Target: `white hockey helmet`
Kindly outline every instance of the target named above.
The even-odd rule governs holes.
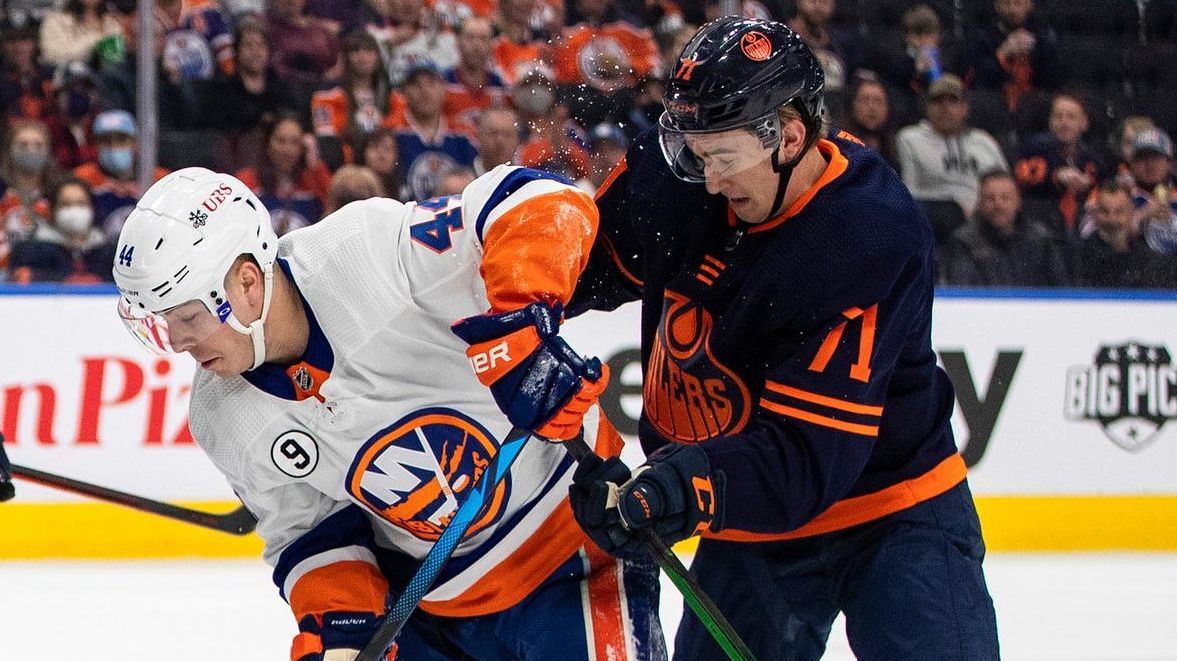
[[[247,186],[232,176],[193,166],[166,175],[147,190],[125,222],[119,236],[113,274],[120,293],[119,314],[133,335],[155,353],[175,353],[172,342],[183,330],[209,332],[225,323],[253,339],[255,368],[265,360],[263,325],[269,308],[272,291],[272,273],[278,245],[268,211]],[[265,275],[263,311],[260,318],[246,327],[235,317],[224,290],[224,278],[239,255],[251,255]],[[176,316],[181,306],[190,311],[198,300],[210,314]]]

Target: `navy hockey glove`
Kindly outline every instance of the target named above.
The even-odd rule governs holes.
[[[621,526],[617,503],[618,485],[626,484],[631,478],[631,471],[617,456],[604,459],[595,454],[591,454],[579,461],[569,490],[570,502],[574,516],[581,527],[594,543],[609,554],[620,557],[640,556],[644,553],[641,542],[627,529]]]
[[[580,432],[583,416],[604,389],[608,380],[608,367],[595,358],[582,358],[558,335],[563,306],[534,302],[523,308],[506,313],[477,315],[460,320],[450,327],[455,334],[470,345],[466,353],[479,380],[490,389],[499,407],[514,425],[544,437],[561,440],[573,438]]]
[[[320,615],[307,615],[299,623],[300,633],[295,637],[291,651],[291,661],[353,661],[378,629],[383,620],[383,616],[372,613],[330,612]],[[397,647],[394,643],[386,659],[392,661],[396,658]]]
[[[649,528],[669,545],[708,530],[716,533],[723,528],[723,500],[726,481],[722,471],[712,472],[706,453],[699,446],[672,444],[653,453],[646,463],[634,471],[633,478],[619,485],[608,476],[601,478],[580,469],[574,475],[575,490],[571,491],[574,513],[592,539],[605,550],[616,555],[629,555],[634,549],[635,530]]]

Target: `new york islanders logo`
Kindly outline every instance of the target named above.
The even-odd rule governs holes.
[[[645,417],[663,436],[681,442],[698,442],[715,436],[737,432],[747,423],[750,412],[748,388],[733,372],[715,359],[710,349],[711,315],[698,304],[675,292],[667,291],[662,318],[652,350],[643,389]]]
[[[454,410],[436,408],[415,412],[373,436],[357,455],[347,479],[348,492],[358,501],[388,521],[423,540],[434,541],[439,537],[463,500],[463,495],[475,486],[498,451],[498,444],[487,430],[470,418]],[[509,475],[487,498],[483,510],[465,535],[470,536],[493,524],[501,517],[510,489]]]

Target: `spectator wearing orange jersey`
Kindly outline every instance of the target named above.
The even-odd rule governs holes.
[[[575,0],[574,7],[583,20],[566,28],[557,42],[554,53],[555,81],[562,86],[577,86],[576,95],[569,95],[571,116],[583,125],[593,125],[610,118],[623,116],[632,104],[634,89],[643,77],[659,75],[659,53],[650,30],[617,20],[612,0]]]
[[[346,34],[342,41],[343,57],[343,77],[339,86],[316,92],[311,96],[311,115],[315,135],[337,137],[344,141],[345,155],[349,156],[360,143],[363,137],[377,128],[387,120],[394,103],[386,73],[381,65],[377,40],[368,32],[359,31]]]
[[[486,109],[505,106],[506,102],[506,89],[502,79],[494,69],[491,54],[494,37],[493,27],[489,20],[481,17],[471,17],[462,22],[458,32],[459,64],[445,72],[443,76],[446,83],[446,94],[443,111],[449,123],[456,129],[473,135],[479,117]]]
[[[551,35],[534,29],[532,20],[542,0],[500,0],[496,23],[499,34],[492,49],[495,63],[505,82],[509,85],[513,85],[529,71],[540,63],[550,63],[551,57],[549,44]]]

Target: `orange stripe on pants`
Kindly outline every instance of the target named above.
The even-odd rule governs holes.
[[[631,661],[636,659],[636,652],[629,647],[626,635],[628,615],[622,573],[622,562],[613,558],[591,543],[581,548],[581,556],[586,568],[587,579],[582,586],[582,603],[586,616],[586,633],[591,661]]]

